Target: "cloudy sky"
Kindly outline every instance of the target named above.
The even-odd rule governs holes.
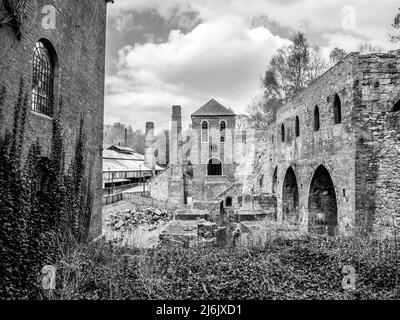
[[[260,78],[277,49],[288,44],[288,40],[295,31],[303,31],[311,44],[319,45],[327,55],[335,45],[349,51],[356,51],[360,43],[370,43],[388,50],[397,48],[389,40],[389,34],[393,32],[391,25],[399,7],[398,0],[287,0],[283,1],[275,0],[115,0],[115,4],[109,4],[107,36],[105,119],[107,124],[118,122],[130,125],[135,129],[143,129],[146,121],[154,121],[157,129],[168,128],[172,105],[182,105],[185,125],[189,120],[189,115],[213,98],[238,113],[244,112],[254,96],[260,93]]]

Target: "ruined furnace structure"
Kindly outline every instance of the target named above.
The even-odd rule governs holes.
[[[348,55],[277,111],[274,121],[259,132],[235,130],[235,116],[233,112],[212,100],[192,115],[192,138],[190,142],[190,161],[182,162],[178,156],[173,156],[169,168],[151,182],[151,196],[188,205],[192,208],[206,209],[213,215],[221,214],[229,207],[238,214],[251,204],[253,209],[260,209],[279,222],[286,222],[297,228],[306,232],[331,235],[344,235],[375,232],[381,234],[388,230],[400,216],[400,51],[362,55],[354,53]],[[179,154],[181,124],[179,107],[174,107],[171,140],[171,152],[175,154],[177,145]]]

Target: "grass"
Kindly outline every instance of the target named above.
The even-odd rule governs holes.
[[[50,295],[44,292],[42,298],[47,299],[104,299],[108,300],[165,299],[316,299],[399,299],[398,269],[399,265],[394,242],[389,240],[368,240],[360,238],[330,239],[316,239],[304,237],[295,241],[279,239],[271,240],[262,245],[251,245],[245,248],[207,248],[186,249],[182,248],[136,249],[121,247],[102,241],[84,246],[76,247],[64,253],[64,257],[58,266],[57,279],[57,288]],[[353,266],[357,274],[354,291],[344,290],[342,286],[343,277],[342,270],[347,265]]]

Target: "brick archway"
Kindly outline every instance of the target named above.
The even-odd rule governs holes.
[[[309,215],[309,230],[311,233],[326,234],[333,236],[337,233],[338,220],[337,215],[337,205],[336,194],[333,182],[327,169],[321,164],[316,170],[311,181],[309,193],[308,205]]]

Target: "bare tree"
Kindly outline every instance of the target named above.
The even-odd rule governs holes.
[[[326,60],[321,53],[321,49],[317,46],[314,46],[310,48],[309,58],[308,71],[308,82],[310,83],[316,80],[328,67],[329,66]]]
[[[278,49],[276,53],[272,58],[269,66],[262,79],[262,88],[264,92],[263,96],[259,97],[255,97],[248,107],[249,121],[253,123],[252,127],[261,128],[275,119],[276,110],[317,78],[327,69],[328,64],[323,57],[319,46],[310,46],[303,33],[299,32],[292,39],[292,44],[284,48]]]
[[[358,45],[358,50],[361,54],[376,53],[381,53],[385,51],[384,48],[378,45],[375,45],[371,43],[366,42]]]
[[[331,51],[330,56],[330,61],[332,65],[335,64],[344,58],[347,54],[347,53],[344,49],[337,47],[336,47]]]

